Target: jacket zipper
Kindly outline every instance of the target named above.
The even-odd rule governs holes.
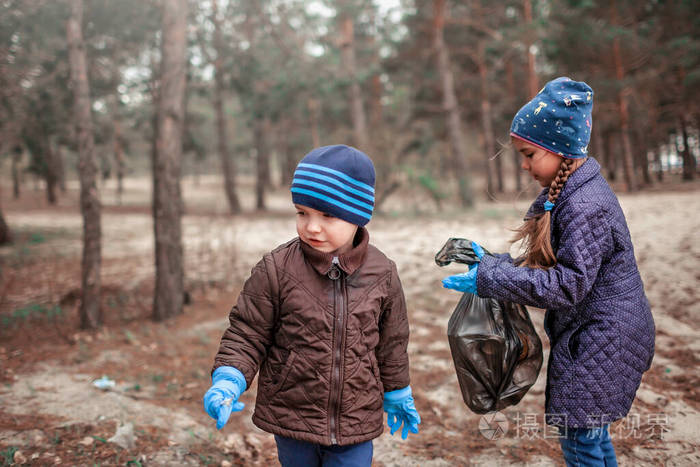
[[[334,283],[334,340],[331,386],[330,389],[331,393],[329,410],[330,418],[330,430],[331,444],[338,444],[338,422],[340,407],[339,401],[342,387],[341,382],[341,367],[344,333],[345,307],[345,302],[343,294],[343,279],[342,274],[337,265],[337,259],[334,257],[334,263],[328,274]]]

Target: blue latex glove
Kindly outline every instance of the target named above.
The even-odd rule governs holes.
[[[453,289],[458,291],[476,294],[477,292],[477,285],[478,263],[476,263],[469,266],[468,272],[449,276],[442,280],[443,287]],[[484,251],[482,247],[472,240],[471,244],[474,251],[478,258],[481,259],[484,255]]]
[[[216,369],[212,376],[212,386],[205,394],[203,399],[205,411],[213,418],[217,421],[217,429],[221,430],[227,422],[232,412],[240,411],[244,408],[244,404],[237,401],[241,394],[246,390],[247,386],[244,376],[239,370],[234,367],[228,366],[223,366]]]
[[[383,404],[384,411],[387,412],[387,420],[392,436],[403,424],[402,435],[402,439],[406,439],[409,432],[415,433],[419,432],[418,426],[421,421],[420,417],[415,407],[410,385],[402,389],[397,390],[385,393]]]

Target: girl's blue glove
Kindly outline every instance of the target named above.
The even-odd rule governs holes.
[[[420,417],[415,407],[410,385],[402,389],[397,390],[385,393],[383,405],[384,411],[387,412],[387,420],[392,436],[403,424],[402,435],[402,439],[406,439],[409,432],[415,433],[419,432],[418,426],[421,421]]]
[[[468,272],[447,277],[442,280],[443,287],[453,289],[458,291],[471,293],[473,294],[477,294],[477,283],[478,263],[469,265]],[[479,259],[483,258],[484,252],[482,247],[472,240],[471,245],[474,252]]]
[[[244,404],[237,401],[241,394],[246,390],[247,386],[244,376],[239,370],[234,367],[228,366],[223,366],[216,369],[212,376],[212,386],[205,394],[203,399],[205,411],[213,418],[217,421],[217,429],[221,430],[227,422],[232,412],[240,411],[244,408]]]

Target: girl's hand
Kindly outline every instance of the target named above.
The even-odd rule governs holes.
[[[477,283],[478,263],[468,265],[469,271],[465,273],[449,276],[442,280],[443,287],[448,288],[462,292],[477,294]],[[483,257],[485,252],[481,246],[472,240],[471,244],[471,248],[474,254],[479,260]]]
[[[443,287],[463,292],[471,293],[477,295],[477,283],[478,263],[469,266],[469,271],[465,273],[449,276],[443,279],[442,280]]]

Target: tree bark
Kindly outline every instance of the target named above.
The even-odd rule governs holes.
[[[515,188],[518,193],[522,190],[522,184],[520,154],[513,146],[510,152],[512,156],[514,175]],[[516,90],[513,68],[511,60],[506,59],[506,80],[509,96],[512,96],[513,101],[519,101],[517,89]]]
[[[82,287],[82,297],[80,311],[81,327],[88,329],[96,329],[101,323],[100,297],[101,241],[101,208],[96,183],[97,168],[95,163],[93,130],[91,112],[90,90],[88,80],[86,55],[82,32],[83,10],[83,0],[71,0],[71,15],[67,24],[67,39],[69,46],[69,55],[73,95],[78,153],[78,169],[80,180],[80,203],[83,220]]]
[[[537,77],[535,65],[535,56],[532,50],[533,41],[530,39],[533,35],[534,31],[532,31],[533,18],[532,11],[532,5],[530,0],[524,0],[523,3],[525,22],[527,26],[527,30],[525,36],[525,45],[527,50],[528,68],[528,81],[529,99],[531,99],[538,93],[539,89],[538,79]]]
[[[495,171],[497,184],[496,189],[501,193],[504,191],[501,158],[494,158],[495,152],[495,138],[493,132],[491,106],[489,96],[489,81],[485,53],[485,46],[484,41],[480,41],[478,45],[477,66],[479,72],[481,88],[481,117],[484,141],[485,161],[487,176],[487,185],[488,199],[493,199],[494,190],[493,181],[493,175]]]
[[[153,168],[153,211],[154,221],[156,281],[153,312],[154,320],[164,320],[181,314],[183,310],[183,291],[184,287],[183,252],[181,225],[182,205],[180,185],[180,171],[182,151],[182,139],[184,116],[184,98],[186,78],[186,42],[187,0],[170,0],[162,3],[161,69],[157,111],[157,126],[155,154]]]
[[[622,83],[622,87],[618,94],[618,106],[620,118],[620,127],[623,146],[623,171],[628,191],[636,191],[638,188],[634,166],[634,160],[630,135],[629,116],[627,102],[627,96],[631,91],[625,81],[625,73],[621,53],[619,36],[615,36],[613,40],[613,50],[616,72],[616,76],[618,83]],[[612,22],[615,27],[619,24],[617,10],[616,1],[614,0],[610,3]]]
[[[67,190],[66,185],[65,167],[63,153],[60,145],[57,145],[55,150],[53,162],[54,162],[56,178],[61,193],[65,194]]]
[[[656,172],[657,181],[662,183],[663,179],[663,168],[661,156],[661,149],[657,148],[654,153],[654,156]]]
[[[20,178],[20,174],[19,165],[21,161],[23,153],[22,146],[17,145],[13,148],[12,155],[12,169],[13,191],[13,195],[15,199],[19,199],[20,195],[20,184],[21,186]]]
[[[57,204],[56,187],[58,179],[56,171],[56,167],[55,158],[50,137],[46,132],[46,128],[42,128],[42,133],[38,136],[41,140],[40,145],[45,164],[44,171],[44,177],[46,184],[46,188],[47,200],[49,204],[53,205]]]
[[[309,98],[307,101],[307,107],[309,115],[309,123],[313,147],[317,148],[321,146],[320,137],[319,133],[318,126],[319,103],[317,99],[313,98]]]
[[[465,169],[466,153],[461,126],[461,119],[456,96],[448,51],[444,42],[445,0],[433,0],[433,45],[437,58],[437,65],[441,83],[443,98],[443,108],[447,117],[447,125],[456,177],[458,182],[459,196],[462,205],[468,207],[473,206],[474,202],[468,177]]]
[[[607,166],[607,155],[605,152],[604,142],[603,140],[602,131],[597,131],[591,134],[591,141],[595,147],[595,156],[603,169]]]
[[[352,18],[346,13],[341,15],[340,21],[341,35],[341,59],[343,66],[344,74],[350,81],[350,108],[353,125],[354,145],[359,149],[367,151],[368,140],[366,119],[360,86],[357,79],[357,75],[354,42],[354,27]]]
[[[281,155],[281,182],[283,186],[290,186],[292,182],[294,173],[296,167],[297,157],[294,152],[294,144],[292,144],[292,138],[298,129],[291,118],[284,116],[281,123],[282,127],[281,138],[279,141],[279,148]]]
[[[236,190],[236,184],[235,165],[232,161],[227,142],[226,127],[226,119],[224,111],[224,70],[223,63],[224,51],[222,34],[221,29],[221,21],[218,15],[218,1],[212,2],[212,15],[211,19],[214,25],[214,45],[216,52],[216,58],[214,62],[215,91],[214,96],[215,100],[214,104],[216,113],[216,120],[218,144],[217,147],[222,166],[225,192],[228,202],[230,214],[236,214],[240,212],[241,208],[238,196]]]
[[[5,220],[1,208],[0,210],[0,245],[6,244],[11,242],[12,238],[10,229]]]
[[[125,172],[125,161],[124,148],[122,142],[121,127],[117,118],[115,117],[113,121],[114,135],[114,156],[116,168],[117,184],[117,204],[122,205],[123,187],[123,180]]]
[[[370,133],[375,132],[381,128],[381,123],[383,119],[383,107],[382,103],[383,87],[381,79],[381,60],[377,43],[377,35],[373,33],[370,37],[370,46],[372,50],[372,64],[374,71],[370,79],[370,94],[369,111]],[[372,10],[372,23],[376,23],[375,10]]]
[[[683,164],[682,175],[682,181],[690,181],[694,179],[696,168],[696,163],[695,158],[691,152],[689,144],[688,133],[687,129],[688,125],[685,115],[681,115],[680,120],[680,128],[682,137],[683,149],[681,152]]]
[[[256,150],[256,208],[259,210],[266,210],[265,197],[265,189],[267,185],[267,180],[269,180],[269,146],[266,141],[269,124],[269,120],[264,117],[259,117],[255,120],[254,127],[254,135]]]
[[[652,185],[652,180],[649,171],[649,163],[646,149],[647,145],[646,134],[644,130],[640,128],[635,128],[632,134],[633,138],[633,147],[634,149],[633,154],[635,158],[635,166],[639,167],[642,175],[642,180],[645,185]]]
[[[605,160],[608,173],[608,179],[612,182],[616,181],[618,177],[618,153],[615,141],[615,135],[613,131],[609,131],[604,134],[604,139],[606,151],[606,156]]]

